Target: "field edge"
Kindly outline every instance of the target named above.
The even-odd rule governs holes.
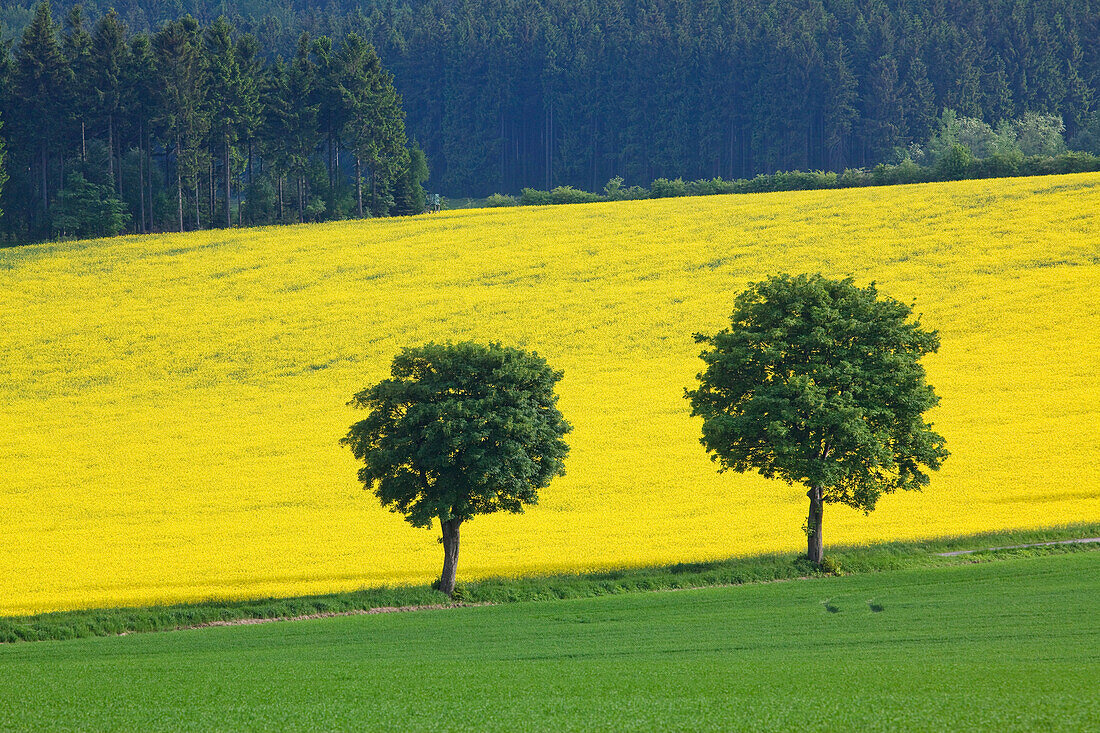
[[[429,586],[383,586],[332,594],[228,601],[220,600],[160,606],[87,609],[0,618],[0,643],[55,641],[146,632],[169,631],[253,621],[281,621],[395,610],[441,609],[490,604],[580,598],[629,593],[765,583],[828,576],[801,556],[788,553],[771,553],[720,560],[613,569],[582,573],[483,579],[457,586],[453,600]],[[1024,556],[1100,551],[1100,543],[1019,546],[1100,536],[1100,522],[1087,522],[1043,528],[1008,530],[910,541],[831,546],[826,554],[840,575],[865,574],[912,568],[971,564]],[[942,555],[960,551],[973,551],[966,554]]]

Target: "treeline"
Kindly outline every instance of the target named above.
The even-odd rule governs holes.
[[[548,190],[524,188],[519,196],[495,193],[485,199],[486,206],[547,205],[723,194],[736,194],[908,184],[970,179],[1079,173],[1100,171],[1100,156],[1089,152],[1068,150],[1063,137],[1064,125],[1059,117],[1030,113],[1019,119],[1001,121],[995,128],[977,119],[958,115],[955,110],[945,110],[932,137],[923,145],[913,144],[901,154],[902,160],[896,164],[881,163],[869,168],[850,168],[843,171],[784,171],[727,181],[720,177],[692,180],[657,178],[648,188],[637,185],[625,186],[622,177],[611,178],[599,194],[565,185]]]
[[[1026,111],[1063,117],[1068,138],[1100,127],[1096,107],[1100,78],[1100,0],[684,0],[330,0],[243,0],[232,5],[235,20],[271,47],[289,52],[301,30],[338,37],[354,30],[373,42],[405,100],[410,134],[420,141],[433,165],[432,187],[455,197],[569,185],[594,191],[616,175],[638,185],[657,179],[746,178],[782,170],[842,170],[896,161],[893,151],[929,137],[943,108],[986,122],[1021,117]],[[227,4],[205,0],[94,0],[115,5],[128,21],[153,25],[183,9],[200,17],[218,15]]]
[[[41,2],[14,49],[0,48],[0,165],[6,142],[8,184],[0,172],[0,233],[10,243],[57,237],[160,231],[417,213],[423,210],[428,169],[423,152],[407,143],[401,99],[372,45],[354,32],[336,41],[301,33],[291,58],[267,54],[254,35],[240,32],[222,16],[204,27],[189,16],[163,23],[156,32],[131,34],[118,14],[107,11],[91,26],[78,6],[69,11],[63,29],[53,19],[49,2]]]

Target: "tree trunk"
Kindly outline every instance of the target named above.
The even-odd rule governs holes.
[[[138,191],[139,195],[139,224],[138,231],[143,234],[147,233],[146,225],[145,194],[144,151],[142,147],[142,142],[144,138],[143,126],[142,130],[139,134],[139,149],[138,153],[139,183]]]
[[[299,174],[296,179],[299,221],[300,223],[305,221],[304,217],[303,182],[301,174]]]
[[[146,130],[144,134],[145,140],[146,169],[149,174],[146,182],[147,192],[146,190],[148,205],[147,209],[148,223],[148,231],[151,232],[155,229],[153,202],[153,178],[152,171],[153,165],[150,133]],[[165,180],[165,185],[168,185],[168,179],[166,175]]]
[[[208,225],[210,228],[214,228],[216,219],[215,213],[216,205],[216,188],[214,166],[215,153],[213,149],[210,150],[209,173],[209,195],[208,206],[209,210]]]
[[[807,556],[810,561],[816,564],[821,564],[823,557],[822,520],[823,514],[823,504],[822,491],[820,487],[811,487],[807,494],[810,500],[810,505],[807,523],[807,533],[808,547]]]
[[[113,119],[113,115],[108,115],[108,148],[107,165],[108,179],[112,187],[117,191],[117,179],[115,178],[114,163],[114,142]]]
[[[49,209],[48,184],[48,153],[44,144],[41,151],[42,187],[42,199],[44,212],[48,213]]]
[[[377,192],[376,179],[376,171],[372,167],[371,176],[371,202],[372,216],[377,216],[378,214]]]
[[[355,158],[356,191],[358,216],[361,220],[363,217],[362,179],[361,172],[361,161],[358,153]]]
[[[182,191],[181,156],[181,147],[179,139],[177,137],[176,154],[177,192],[178,196],[178,213],[179,231],[184,233],[184,217]]]
[[[439,590],[449,596],[453,595],[455,583],[457,562],[459,549],[459,534],[461,519],[454,518],[449,520],[441,522],[444,551],[444,563],[439,585]]]
[[[232,227],[230,204],[231,200],[230,179],[230,149],[229,136],[226,134],[224,151],[225,157],[225,168],[224,172],[225,178],[226,223],[227,228]]]

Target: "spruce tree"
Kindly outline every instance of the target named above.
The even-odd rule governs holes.
[[[317,104],[313,102],[316,68],[310,56],[311,46],[309,34],[303,33],[299,39],[298,48],[294,59],[287,69],[285,86],[280,90],[286,95],[282,101],[282,121],[283,131],[287,138],[289,172],[295,177],[299,221],[306,221],[306,207],[309,197],[307,176],[313,154],[320,140],[317,124],[318,109]]]
[[[117,125],[123,102],[122,85],[128,62],[127,29],[117,14],[112,9],[97,22],[92,40],[91,53],[92,68],[91,81],[95,96],[95,106],[99,123],[106,133],[108,150],[108,176],[116,192],[121,192],[121,147],[117,132]]]
[[[359,217],[363,215],[362,166],[366,164],[371,176],[371,211],[374,216],[389,214],[390,204],[388,198],[389,190],[408,167],[408,155],[401,99],[394,88],[392,75],[385,71],[373,46],[352,33],[345,38],[341,51],[344,71],[342,85],[348,117],[344,127],[344,133],[356,158],[356,192]]]
[[[72,131],[66,131],[66,137],[70,134],[74,135],[79,158],[82,163],[87,160],[87,137],[92,131],[88,129],[90,115],[94,113],[96,102],[93,86],[94,63],[92,57],[92,37],[86,27],[82,7],[76,4],[70,10],[66,18],[66,31],[62,44],[63,51],[72,75],[72,82],[68,89],[68,94],[63,104],[67,123],[71,123]]]
[[[245,170],[249,187],[253,182],[253,169],[254,145],[262,123],[263,111],[261,93],[263,82],[263,65],[260,45],[253,34],[244,34],[237,41],[235,48],[241,79],[239,90],[239,135],[247,147]],[[242,212],[239,208],[239,220]]]
[[[232,29],[225,17],[221,16],[205,30],[204,41],[208,72],[208,103],[211,137],[221,149],[223,170],[225,217],[224,221],[227,228],[232,226],[231,208],[232,146],[237,142],[246,112],[246,94],[242,88],[249,82],[242,74],[236,48],[231,37]]]
[[[138,198],[138,231],[145,233],[154,228],[152,153],[152,142],[153,124],[159,113],[157,102],[158,95],[154,54],[150,37],[145,34],[139,34],[130,39],[126,65],[123,71],[123,112],[137,140],[139,153],[138,164],[139,185]]]
[[[166,24],[153,39],[158,77],[159,105],[159,120],[166,149],[173,151],[176,161],[177,214],[179,230],[184,232],[183,190],[184,183],[197,188],[197,178],[202,160],[201,144],[207,131],[208,119],[204,113],[206,82],[198,24],[188,16],[181,20]],[[195,205],[200,204],[196,195]]]
[[[343,56],[334,50],[330,39],[326,35],[313,40],[313,57],[316,71],[312,100],[317,108],[318,131],[324,140],[329,191],[329,213],[335,213],[339,174],[339,150],[341,133],[350,111],[343,94],[342,83],[343,71]]]
[[[60,132],[63,128],[64,110],[71,73],[58,39],[58,29],[52,18],[49,0],[44,0],[36,8],[34,17],[26,29],[16,51],[14,80],[16,117],[11,122],[14,134],[28,150],[32,179],[32,186],[42,207],[30,216],[36,219],[36,228],[41,235],[48,234],[46,218],[50,197],[50,155],[56,148]]]
[[[8,179],[5,166],[6,160],[6,149],[3,134],[3,119],[0,117],[0,201],[3,201],[3,195],[4,187]],[[0,207],[0,218],[3,218],[3,209]]]

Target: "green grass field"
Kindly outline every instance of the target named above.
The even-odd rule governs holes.
[[[0,647],[0,728],[170,729],[307,728],[563,730],[807,729],[822,730],[1099,730],[1100,720],[1100,551],[1083,551],[954,566],[757,585],[425,612],[351,617]]]

